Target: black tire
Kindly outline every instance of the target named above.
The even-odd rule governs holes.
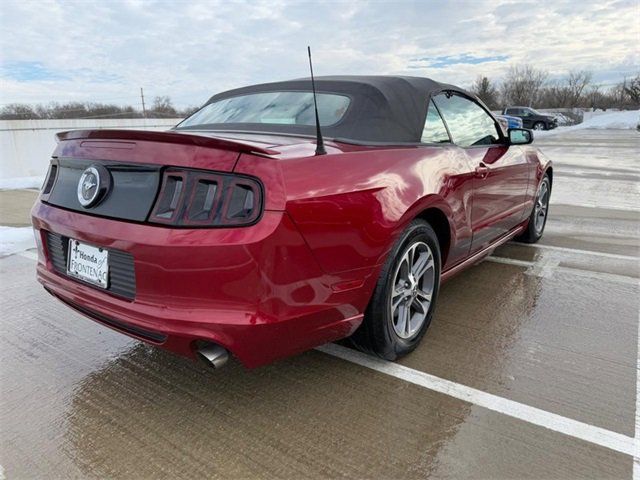
[[[545,174],[540,184],[536,193],[536,197],[532,211],[529,217],[527,228],[522,234],[515,238],[516,241],[527,243],[537,243],[543,235],[548,217],[549,209],[549,200],[551,192],[551,183],[547,174]],[[536,218],[539,214],[539,210],[537,206],[542,189],[544,188],[543,185],[546,185],[547,190],[545,215],[544,216],[542,224],[536,224]]]
[[[544,122],[538,121],[540,122],[535,122],[533,125],[533,130],[547,130],[547,128]]]
[[[441,256],[439,243],[435,232],[428,223],[417,218],[406,228],[391,251],[383,267],[371,300],[367,308],[363,322],[356,332],[351,337],[352,344],[362,351],[374,354],[388,360],[395,360],[409,353],[416,348],[429,326],[435,309],[440,284]],[[426,315],[420,328],[408,338],[401,338],[395,331],[392,310],[390,304],[394,287],[394,277],[405,254],[409,249],[417,244],[426,244],[432,253],[433,267],[432,296]]]

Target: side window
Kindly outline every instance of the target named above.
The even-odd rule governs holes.
[[[491,116],[481,107],[476,103],[462,96],[455,94],[448,97],[444,94],[439,94],[433,99],[442,115],[456,144],[463,147],[486,145],[491,145],[501,143],[501,138],[496,124]]]
[[[448,143],[451,141],[443,121],[434,104],[433,101],[429,101],[428,110],[424,127],[421,139],[421,142],[426,143]]]

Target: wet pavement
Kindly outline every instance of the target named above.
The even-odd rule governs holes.
[[[4,226],[15,227],[27,226],[31,225],[29,214],[31,207],[37,198],[39,193],[38,191],[25,189],[26,190],[0,190],[0,224]]]
[[[284,478],[632,478],[635,442],[638,365],[640,242],[639,135],[635,132],[588,131],[545,137],[536,143],[556,164],[550,218],[543,241],[535,246],[511,243],[500,248],[488,259],[444,284],[433,324],[418,349],[385,373],[375,370],[379,364],[360,355],[356,363],[316,350],[255,370],[246,370],[234,361],[216,373],[201,365],[127,338],[80,316],[49,297],[35,282],[33,253],[0,258],[1,323],[0,348],[0,463],[9,478]],[[466,397],[429,387],[440,379],[468,391],[490,394],[488,401],[478,393]]]

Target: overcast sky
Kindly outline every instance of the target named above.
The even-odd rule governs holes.
[[[311,2],[291,0],[235,2],[225,1],[157,1],[133,0],[66,1],[58,0],[0,0],[0,103],[82,100],[139,105],[139,87],[144,87],[146,98],[168,94],[179,107],[201,104],[215,92],[248,84],[308,76],[306,44],[312,45],[315,74],[399,74],[427,76],[467,87],[479,73],[497,79],[506,72],[510,64],[530,63],[558,77],[570,69],[592,69],[597,81],[606,84],[637,74],[640,69],[640,0],[541,0],[529,1],[507,0],[357,2]]]

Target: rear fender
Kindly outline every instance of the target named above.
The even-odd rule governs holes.
[[[237,173],[245,174],[259,178],[262,182],[265,188],[265,210],[270,210],[285,211],[286,197],[283,177],[281,163],[282,161],[277,159],[244,153],[240,155],[233,171]]]
[[[461,233],[455,228],[452,221],[455,217],[455,213],[447,202],[440,196],[436,194],[432,194],[419,199],[406,211],[398,225],[398,229],[394,233],[394,242],[414,219],[418,218],[427,211],[432,210],[439,210],[447,220],[448,236],[448,245],[441,246],[443,261],[451,258],[450,252],[451,248],[461,243],[459,237]],[[454,247],[453,252],[455,256],[458,249]]]

